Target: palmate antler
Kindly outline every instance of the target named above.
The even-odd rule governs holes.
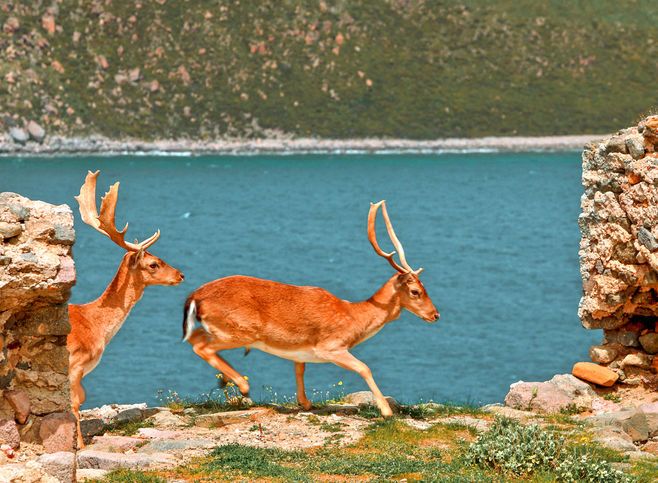
[[[386,259],[394,269],[401,273],[412,273],[416,275],[420,274],[424,268],[415,270],[410,267],[406,260],[405,253],[402,245],[395,233],[386,208],[385,199],[377,203],[371,203],[368,218],[368,238],[376,253]],[[376,233],[376,219],[377,213],[380,207],[381,207],[388,234],[396,250],[389,253],[383,251],[377,242]],[[401,265],[396,262],[393,257],[397,251]]]
[[[96,204],[96,181],[100,171],[93,173],[89,171],[80,190],[80,194],[75,197],[79,205],[80,214],[84,222],[109,238],[116,244],[128,251],[144,251],[158,240],[160,233],[159,229],[154,235],[143,241],[132,243],[125,241],[124,237],[129,225],[127,223],[121,232],[116,228],[115,221],[115,211],[118,198],[119,181],[112,185],[109,190],[103,197],[101,201],[100,215],[98,214]]]

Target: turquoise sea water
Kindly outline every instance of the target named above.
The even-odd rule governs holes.
[[[412,265],[426,268],[421,278],[442,315],[439,324],[429,325],[407,312],[353,352],[370,366],[382,391],[403,401],[429,400],[481,403],[503,400],[510,383],[520,380],[544,380],[559,372],[568,372],[575,361],[587,359],[587,348],[600,339],[600,334],[582,329],[576,313],[581,290],[578,268],[580,161],[577,153],[531,154],[227,156],[179,157],[138,156],[61,158],[0,158],[0,191],[14,191],[34,199],[73,205],[87,169],[100,169],[98,196],[115,180],[121,180],[117,225],[130,221],[129,236],[143,239],[159,227],[163,234],[151,251],[184,272],[187,280],[178,287],[150,287],[104,354],[101,364],[84,381],[88,396],[85,408],[111,402],[156,402],[158,389],[194,396],[216,388],[215,371],[192,352],[190,345],[180,342],[182,305],[187,294],[203,283],[229,274],[246,274],[301,285],[320,285],[343,299],[358,300],[369,297],[393,272],[385,260],[375,255],[366,238],[366,218],[370,202],[386,198],[390,215]],[[75,207],[77,240],[74,249],[78,278],[71,302],[84,303],[97,297],[113,277],[123,251],[81,222]],[[254,350],[245,358],[240,350],[223,353],[232,364],[249,377],[255,400],[295,394],[293,363]],[[336,392],[334,384],[343,380],[342,392],[367,389],[361,378],[335,366],[313,364],[306,368],[307,389]]]

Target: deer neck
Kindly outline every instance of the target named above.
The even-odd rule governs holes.
[[[133,307],[142,297],[145,287],[144,282],[139,270],[130,269],[130,257],[125,257],[119,267],[115,276],[103,293],[98,299],[89,305],[93,305],[95,322],[99,324],[102,333],[98,335],[103,337],[106,345],[114,337],[125,321]]]
[[[368,338],[376,333],[386,324],[400,317],[401,310],[400,297],[395,286],[397,275],[391,278],[383,285],[367,300],[353,304],[358,308],[355,312],[355,318]]]

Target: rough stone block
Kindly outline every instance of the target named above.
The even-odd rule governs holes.
[[[76,443],[76,418],[71,412],[50,414],[42,419],[39,433],[43,443],[44,449],[49,453],[53,453],[63,451],[74,451]]]

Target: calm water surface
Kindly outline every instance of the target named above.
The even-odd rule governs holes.
[[[115,180],[122,181],[116,223],[130,222],[129,237],[144,238],[160,227],[163,235],[151,251],[184,272],[187,280],[178,287],[150,287],[107,349],[99,366],[85,380],[88,408],[109,402],[157,402],[158,389],[196,396],[216,388],[215,371],[192,352],[190,345],[180,342],[182,305],[187,294],[202,283],[231,274],[246,274],[301,285],[320,285],[343,299],[366,299],[393,273],[387,262],[374,254],[366,238],[366,218],[370,201],[384,199],[412,266],[424,266],[423,280],[442,316],[439,324],[429,325],[407,312],[353,352],[370,366],[382,391],[404,401],[425,400],[483,402],[501,401],[510,383],[520,380],[544,380],[554,374],[569,371],[573,362],[587,358],[587,350],[601,335],[582,329],[576,314],[581,289],[578,268],[580,162],[577,153],[560,154],[366,155],[336,156],[315,155],[235,157],[109,157],[0,159],[0,191],[16,191],[30,198],[72,205],[87,169],[100,169],[99,195]],[[71,299],[82,304],[99,296],[113,276],[124,252],[82,222],[75,208],[77,239],[74,249],[78,280]],[[293,363],[254,350],[246,359],[238,350],[225,353],[229,361],[251,379],[252,397],[266,399],[294,394]],[[340,380],[344,391],[367,389],[357,375],[326,364],[307,367],[307,387],[324,393]]]

